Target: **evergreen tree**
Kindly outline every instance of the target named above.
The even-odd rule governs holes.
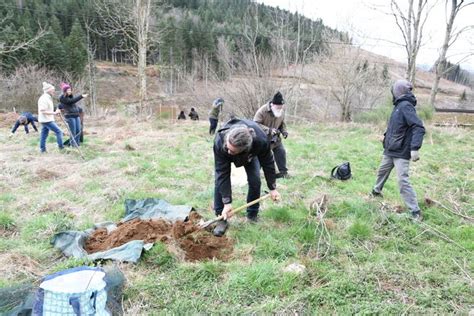
[[[68,60],[67,61],[68,57],[63,43],[59,36],[54,32],[52,27],[48,27],[48,34],[42,38],[39,42],[38,47],[38,54],[34,57],[36,57],[35,63],[47,68],[59,71],[64,71],[66,68]]]
[[[85,67],[87,63],[87,51],[85,35],[83,30],[78,20],[75,20],[72,27],[70,35],[66,39],[65,43],[65,47],[67,52],[68,60],[68,64],[66,65],[66,69],[79,77],[84,71]]]

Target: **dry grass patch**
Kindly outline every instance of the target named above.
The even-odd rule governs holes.
[[[43,180],[48,180],[55,179],[60,177],[60,173],[56,171],[43,168],[38,168],[35,172],[36,175],[38,179]]]
[[[40,264],[36,261],[27,256],[14,252],[8,252],[0,255],[0,274],[4,278],[8,280],[12,280],[21,277],[36,278],[42,276],[43,272],[43,269]]]

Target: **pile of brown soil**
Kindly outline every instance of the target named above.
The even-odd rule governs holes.
[[[188,221],[178,221],[173,224],[162,219],[154,220],[141,220],[137,219],[123,223],[118,224],[117,228],[109,234],[105,228],[98,229],[86,240],[85,249],[88,253],[93,253],[106,250],[120,246],[132,240],[143,240],[147,243],[159,241],[172,244],[179,247],[184,252],[186,260],[195,261],[216,258],[222,260],[226,260],[231,252],[233,247],[233,242],[226,237],[216,237],[206,230],[200,230],[197,223],[201,216],[195,212],[191,212]]]

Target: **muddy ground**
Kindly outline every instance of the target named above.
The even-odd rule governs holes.
[[[169,222],[162,219],[152,220],[142,220],[136,219],[123,223],[119,223],[116,229],[109,234],[105,228],[97,229],[88,239],[85,246],[85,250],[89,253],[93,253],[106,250],[120,246],[132,240],[143,240],[147,243],[161,242],[179,248],[184,254],[184,259],[191,261],[198,261],[215,258],[221,260],[227,260],[233,248],[233,244],[232,240],[226,237],[217,237],[213,236],[210,230],[199,229],[198,222],[200,217],[196,212],[192,212],[189,217],[189,221],[178,221],[174,223]]]

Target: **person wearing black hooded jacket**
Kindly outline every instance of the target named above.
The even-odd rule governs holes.
[[[276,189],[276,178],[273,155],[271,149],[267,136],[257,123],[249,120],[242,119],[232,119],[226,123],[224,127],[218,130],[214,141],[213,152],[214,150],[215,173],[214,209],[216,216],[223,215],[224,219],[218,222],[216,227],[213,232],[215,236],[222,236],[228,228],[227,218],[231,216],[232,212],[232,194],[230,174],[231,174],[231,162],[237,167],[243,166],[246,172],[249,186],[248,187],[247,202],[254,201],[260,197],[261,184],[260,175],[260,167],[262,167],[270,194],[273,201],[279,200],[280,195]],[[251,222],[256,222],[259,210],[259,203],[247,207],[247,219]]]
[[[412,92],[413,87],[411,83],[405,80],[397,80],[392,87],[392,92],[394,108],[390,117],[388,125],[383,142],[384,149],[382,161],[379,168],[375,185],[372,192],[373,196],[380,196],[384,185],[390,174],[391,170],[395,167],[397,176],[400,193],[413,218],[421,221],[421,212],[417,200],[416,194],[409,181],[409,166],[410,160],[414,162],[420,159],[418,152],[422,145],[425,129],[422,122],[417,115],[415,108],[417,101]]]

